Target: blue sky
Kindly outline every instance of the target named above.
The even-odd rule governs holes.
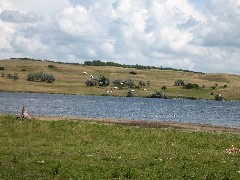
[[[99,59],[103,61],[112,61],[127,64],[135,64],[159,66],[186,69],[211,73],[227,73],[240,74],[240,30],[238,26],[240,23],[240,0],[151,0],[50,0],[36,0],[32,1],[28,0],[0,0],[0,59],[15,57],[29,57],[39,59],[45,59],[68,62],[76,62],[81,63],[87,60]]]

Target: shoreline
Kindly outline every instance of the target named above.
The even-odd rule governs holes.
[[[126,96],[122,96],[103,94],[80,94],[82,93],[77,94],[73,93],[74,94],[68,93],[58,93],[48,92],[32,91],[9,91],[1,90],[0,88],[0,94],[1,92],[6,93],[34,93],[39,94],[56,95],[65,95],[82,96],[103,96],[120,97],[124,97],[128,98]],[[201,98],[180,96],[170,96],[167,98],[158,98],[161,99],[171,99],[194,100],[202,100],[217,101],[217,100],[205,98]],[[154,97],[146,96],[134,96],[134,98],[151,98],[151,99]],[[239,102],[240,100],[226,99],[225,99],[221,101],[232,102],[234,101]],[[156,99],[158,99],[157,97]]]
[[[187,123],[177,122],[161,121],[157,121],[137,120],[120,119],[108,118],[100,118],[72,117],[52,116],[33,116],[31,117],[37,120],[52,121],[66,120],[64,121],[80,121],[95,122],[108,123],[120,125],[129,126],[135,126],[147,128],[167,128],[182,129],[186,129],[200,131],[208,131],[225,132],[240,133],[240,128],[236,128],[221,126],[216,126],[208,124]]]

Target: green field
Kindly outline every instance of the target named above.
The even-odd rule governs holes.
[[[229,179],[235,180],[240,179],[240,153],[232,154],[227,153],[225,150],[233,145],[240,148],[240,135],[238,132],[232,133],[217,131],[204,131],[188,130],[169,128],[147,128],[135,126],[125,126],[108,123],[85,121],[69,121],[65,120],[59,121],[26,120],[16,120],[14,116],[8,115],[0,115],[0,179],[109,179],[214,179],[218,180]]]
[[[164,85],[167,89],[163,92],[171,97],[181,97],[185,98],[190,97],[206,99],[214,99],[214,95],[221,93],[226,100],[240,100],[240,75],[224,74],[205,74],[179,71],[150,69],[151,70],[144,70],[129,68],[102,66],[90,66],[66,64],[53,62],[30,60],[9,59],[11,60],[0,60],[0,67],[4,67],[4,70],[0,70],[0,91],[21,92],[32,92],[51,93],[74,94],[97,95],[126,96],[129,88],[118,89],[109,94],[106,92],[115,86],[111,81],[118,79],[126,80],[127,79],[132,79],[137,85],[141,79],[146,82],[150,80],[151,84],[150,87],[146,87],[148,91],[144,91],[143,88],[135,89],[134,96],[143,97],[147,97],[160,90]],[[27,81],[28,74],[33,73],[38,73],[41,72],[51,74],[57,79],[54,83],[39,82]],[[109,86],[105,87],[96,86],[92,87],[88,87],[85,83],[91,74],[95,77],[102,75],[109,78],[111,82]],[[187,83],[194,83],[199,85],[200,89],[186,89],[174,85],[174,82],[179,79],[183,80]],[[19,79],[15,81],[7,77],[8,74],[13,74],[18,73]],[[134,71],[138,74],[134,75],[129,74],[130,71]],[[54,65],[54,68],[48,68],[48,65]],[[87,72],[88,74],[84,76],[83,72]],[[3,72],[5,76],[1,77]],[[211,88],[215,85],[215,89]]]

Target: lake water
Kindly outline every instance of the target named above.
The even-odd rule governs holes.
[[[120,119],[165,121],[184,122],[204,124],[218,125],[222,126],[240,128],[240,101],[223,101],[201,100],[166,99],[136,98],[117,97],[105,96],[92,96],[70,95],[50,94],[28,93],[14,93],[0,92],[0,113],[5,114],[7,113],[20,115],[23,104],[24,105],[28,106],[29,112],[30,115],[49,116],[83,117],[96,118],[115,118]]]

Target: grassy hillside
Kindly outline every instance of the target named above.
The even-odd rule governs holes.
[[[239,133],[231,133],[187,130],[168,128],[142,128],[130,126],[124,126],[105,123],[85,121],[51,121],[29,120],[22,121],[16,120],[14,116],[10,116],[0,115],[0,138],[1,142],[0,151],[0,179],[214,179],[240,179],[240,169],[239,165],[240,157],[240,152],[232,153],[228,153],[227,149],[232,149],[231,146],[240,147],[240,138]]]
[[[23,60],[12,59],[10,60],[0,60],[0,67],[5,67],[5,70],[0,70],[0,76],[3,72],[5,76],[0,78],[0,91],[27,92],[57,93],[70,94],[102,95],[115,86],[111,83],[108,87],[101,87],[97,86],[93,87],[88,87],[85,83],[89,76],[99,77],[101,75],[108,77],[111,81],[118,79],[125,80],[131,78],[137,85],[140,80],[146,81],[150,81],[151,83],[150,87],[146,87],[148,91],[143,91],[143,88],[139,89],[135,89],[134,95],[137,96],[145,97],[150,95],[161,89],[164,85],[168,88],[164,91],[168,96],[177,97],[191,97],[209,99],[213,99],[216,94],[220,93],[224,96],[226,100],[240,100],[240,75],[220,74],[204,74],[198,73],[167,70],[158,70],[154,69],[150,70],[141,70],[128,68],[101,66],[100,67],[94,66],[88,66],[56,63],[43,61]],[[37,82],[32,82],[26,80],[29,73],[37,73],[40,72],[53,74],[56,79],[55,83]],[[194,83],[199,85],[200,89],[192,89],[188,90],[178,86],[174,86],[174,82],[179,79],[183,80],[187,83]],[[115,90],[107,95],[118,96],[126,96],[129,89],[127,87],[120,90]],[[19,79],[15,81],[6,77],[10,73],[18,73]],[[134,71],[138,74],[134,75],[129,74],[130,71]],[[54,65],[56,68],[48,68],[48,65]],[[84,76],[83,72],[87,72],[88,74]],[[216,85],[216,90],[211,88]]]

